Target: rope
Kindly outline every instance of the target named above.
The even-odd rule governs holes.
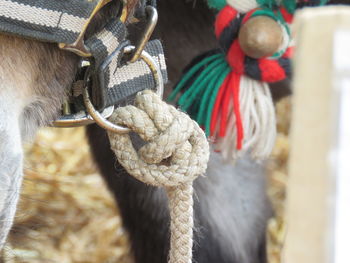
[[[163,102],[159,96],[149,90],[137,93],[135,106],[130,105],[116,109],[110,119],[114,123],[127,126],[135,132],[147,143],[136,151],[128,134],[109,133],[111,147],[121,165],[135,178],[149,185],[165,188],[168,196],[171,221],[170,229],[171,233],[169,263],[190,263],[192,258],[193,214],[193,190],[192,183],[195,178],[205,172],[209,156],[209,146],[204,133],[196,123],[189,118],[186,114]]]

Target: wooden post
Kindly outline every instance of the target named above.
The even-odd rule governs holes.
[[[323,7],[306,9],[297,14],[295,21],[296,43],[296,50],[294,64],[294,86],[291,138],[291,155],[289,165],[289,176],[287,204],[287,235],[285,248],[283,254],[283,263],[350,263],[350,129],[350,102],[350,7]]]

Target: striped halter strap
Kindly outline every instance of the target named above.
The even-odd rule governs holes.
[[[147,18],[148,23],[144,35],[135,47],[130,45],[130,41],[126,40],[127,30],[125,23],[128,16],[127,0],[0,0],[0,33],[12,35],[44,42],[57,43],[61,49],[73,52],[81,57],[81,65],[77,80],[72,86],[72,96],[68,104],[70,109],[62,114],[61,119],[55,124],[59,126],[75,126],[84,125],[92,121],[83,111],[83,100],[78,85],[89,85],[93,105],[101,112],[109,112],[108,115],[113,112],[112,107],[124,99],[144,89],[155,89],[158,82],[156,78],[166,81],[167,77],[162,45],[158,40],[148,41],[147,37],[153,30],[157,21],[157,12],[153,1],[141,0],[138,4],[142,10],[138,13],[143,13]],[[85,34],[95,16],[104,7],[117,10],[111,16],[104,18],[104,28],[87,39]],[[125,61],[126,54],[131,57],[131,61]]]

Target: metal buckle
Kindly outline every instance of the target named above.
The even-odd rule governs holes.
[[[129,129],[122,126],[113,124],[107,120],[112,114],[114,110],[114,106],[106,107],[101,113],[96,110],[90,99],[90,96],[88,90],[88,85],[86,84],[83,89],[82,95],[86,111],[81,111],[77,113],[73,114],[65,115],[60,116],[57,120],[53,121],[52,126],[57,127],[63,128],[84,126],[96,122],[100,126],[108,130],[113,132],[124,133],[128,133]],[[150,54],[145,51],[141,51],[140,57],[149,67],[154,77],[157,86],[156,87],[157,94],[161,97],[163,96],[164,86],[162,74],[158,66]],[[136,48],[129,45],[124,48],[124,54],[132,54]],[[86,79],[85,83],[88,83]]]
[[[91,101],[87,86],[84,86],[83,93],[84,103],[87,111],[94,120],[99,126],[111,132],[120,133],[124,134],[130,132],[129,128],[119,125],[113,123],[107,120],[108,117],[103,116],[103,114],[98,112],[94,107]],[[163,96],[164,86],[162,75],[160,70],[158,66],[150,54],[143,50],[138,57],[141,59],[149,66],[153,74],[155,80],[157,84],[156,91],[157,89],[157,94],[161,97]],[[133,46],[127,46],[124,50],[124,54],[129,54],[133,52],[137,49]],[[127,62],[130,63],[132,62]]]
[[[95,85],[98,87],[92,90],[92,101],[95,106],[98,110],[102,110],[106,107],[107,95],[107,88],[108,90],[107,83],[105,77],[106,72],[109,66],[112,62],[113,60],[117,60],[120,61],[121,57],[118,56],[124,56],[124,50],[130,43],[129,41],[125,40],[107,57],[105,59],[101,64],[100,66],[96,68],[95,72],[93,74],[93,88]]]
[[[68,51],[72,52],[82,57],[90,57],[92,56],[91,52],[87,49],[84,43],[84,39],[86,31],[89,25],[96,14],[106,5],[112,1],[113,0],[100,0],[91,14],[79,35],[75,41],[75,42],[71,44],[61,43],[58,44],[59,48]],[[120,19],[123,23],[126,21],[128,15],[127,6],[126,0],[122,0],[123,7]]]
[[[94,119],[84,110],[71,114],[71,111],[70,104],[68,101],[63,104],[62,109],[63,114],[56,120],[52,122],[52,126],[55,127],[63,128],[74,127],[84,126],[89,124],[94,123]],[[111,116],[114,110],[114,106],[112,106],[105,108],[101,113],[101,115],[105,118],[107,118]],[[87,60],[82,60],[80,63],[80,69],[86,69],[87,71],[90,66],[90,62]],[[85,74],[85,77],[89,74],[85,73]],[[84,80],[84,83],[86,83],[86,80]]]
[[[138,60],[145,46],[149,40],[152,34],[153,33],[158,21],[158,13],[156,9],[152,6],[146,6],[145,10],[148,17],[148,22],[143,35],[139,40],[136,45],[136,49],[133,52],[130,61],[132,63]]]
[[[113,124],[107,120],[113,112],[114,105],[104,109],[101,113],[97,110],[95,108],[91,101],[86,85],[83,90],[83,95],[85,107],[87,112],[83,111],[73,114],[63,115],[52,123],[54,127],[74,127],[83,126],[95,122],[102,127],[110,131],[122,133],[129,132],[129,129],[118,125]],[[158,20],[158,14],[156,8],[147,5],[146,10],[148,17],[148,22],[144,33],[137,43],[137,47],[131,46],[124,46],[122,45],[118,48],[124,48],[124,54],[130,54],[130,58],[128,63],[132,63],[141,58],[150,68],[157,83],[157,92],[162,98],[163,92],[163,79],[160,70],[155,62],[149,54],[143,50],[153,32]],[[101,0],[93,12],[82,32],[74,43],[70,45],[60,44],[60,48],[71,51],[82,57],[89,57],[92,55],[87,50],[84,44],[84,35],[86,30],[94,15],[104,6],[112,0]],[[121,21],[126,21],[127,15],[126,0],[123,0],[123,9],[121,17]],[[103,66],[107,67],[112,57],[117,53],[117,49],[105,61],[99,71],[103,70]],[[100,78],[100,85],[103,85],[103,79]],[[106,94],[102,94],[101,98],[105,98]],[[100,92],[106,92],[103,88]]]
[[[84,111],[80,111],[80,112],[74,114],[68,115],[62,115],[59,119],[54,121],[51,125],[58,128],[63,128],[78,127],[83,126],[94,123],[95,122],[93,117],[89,115]],[[109,118],[112,114],[114,111],[114,106],[110,106],[102,111],[100,114],[103,118]]]
[[[95,80],[95,85],[98,85],[99,88],[93,89],[92,96],[92,101],[97,110],[101,110],[105,108],[107,99],[107,90],[105,80],[105,73],[112,60],[114,60],[116,56],[121,53],[120,51],[124,49],[129,43],[128,41],[124,41],[113,53],[109,55],[99,67],[96,72],[99,72],[95,75],[99,78]],[[145,10],[147,15],[147,24],[145,27],[141,37],[138,40],[135,48],[128,54],[127,59],[130,63],[134,63],[139,59],[141,54],[150,38],[154,30],[158,20],[158,14],[156,9],[152,6],[146,6]]]

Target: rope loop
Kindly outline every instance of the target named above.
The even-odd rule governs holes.
[[[195,121],[191,120],[189,116],[162,101],[160,97],[151,91],[147,90],[137,93],[135,106],[130,105],[116,109],[110,119],[114,123],[126,126],[139,135],[146,143],[146,144],[136,151],[131,141],[129,134],[109,133],[112,148],[115,152],[119,161],[129,173],[139,180],[147,184],[164,187],[168,188],[190,183],[198,176],[205,172],[209,156],[209,148],[207,140],[204,133]]]

